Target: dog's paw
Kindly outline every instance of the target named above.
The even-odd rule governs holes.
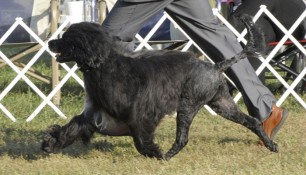
[[[61,128],[59,125],[54,125],[50,127],[49,127],[47,132],[45,132],[42,139],[43,141],[41,147],[41,149],[45,152],[49,153],[53,153],[54,151],[55,146],[57,142],[57,140],[58,134]]]
[[[48,127],[48,131],[46,132],[52,133],[60,131],[61,127],[60,125],[53,125]]]
[[[49,133],[45,133],[43,137],[43,141],[41,147],[41,149],[45,152],[49,153],[53,153],[54,151],[54,146],[56,143],[56,138],[52,137],[53,136]]]
[[[273,152],[278,152],[279,150],[278,149],[278,145],[276,143],[272,142],[271,146],[268,147],[269,150]]]
[[[168,152],[163,156],[163,160],[169,161],[174,155],[169,152]]]
[[[259,140],[258,144],[261,146],[264,146],[268,149],[273,152],[278,152],[278,145],[274,142],[272,142],[274,141],[269,139],[265,142],[262,141],[264,140]]]

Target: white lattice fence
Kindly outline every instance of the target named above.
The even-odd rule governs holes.
[[[46,96],[34,83],[24,75],[46,50],[54,59],[55,55],[48,50],[48,41],[57,37],[69,23],[69,18],[65,21],[51,37],[46,41],[41,40],[22,20],[21,18],[17,18],[16,21],[2,37],[0,40],[0,46],[14,30],[18,26],[23,27],[42,47],[33,57],[21,71],[7,57],[1,50],[0,52],[0,56],[11,68],[17,75],[4,90],[1,91],[0,96],[0,110],[13,121],[17,120],[12,114],[1,102],[5,96],[9,93],[19,80],[23,79],[33,90],[37,94],[43,99],[43,100],[33,112],[28,116],[26,121],[30,121],[34,119],[47,104],[61,117],[66,118],[64,113],[55,105],[51,101],[52,97],[56,94],[69,78],[73,77],[83,88],[85,83],[74,73],[77,69],[76,65],[70,68],[65,64],[60,65],[68,72],[56,87]],[[266,14],[285,34],[283,38],[266,58],[261,58],[262,62],[263,62],[256,72],[258,75],[266,66],[284,86],[287,90],[283,94],[276,104],[280,106],[291,93],[299,103],[306,109],[305,101],[293,90],[296,86],[306,74],[306,68],[304,68],[297,78],[289,85],[273,68],[269,63],[271,60],[279,50],[286,40],[290,39],[301,51],[306,56],[306,51],[302,45],[292,36],[292,33],[305,17],[306,15],[306,10],[289,30],[285,29],[275,17],[269,12],[265,6],[261,6],[254,18],[255,22],[262,14]],[[188,38],[188,42],[181,51],[186,51],[193,45],[212,62],[213,62],[191,38],[183,31],[167,13],[164,13],[163,17],[159,21],[144,38],[137,34],[136,37],[140,42],[136,50],[140,50],[144,48],[152,50],[153,49],[148,43],[149,40],[165,20],[168,19]],[[216,9],[213,9],[214,14],[227,26],[231,29],[238,38],[239,41],[246,42],[244,38],[246,31],[245,30],[240,34],[220,15]],[[239,94],[233,99],[237,102],[241,98],[241,94]],[[216,114],[207,106],[204,107],[213,114]]]
[[[46,50],[54,59],[55,55],[48,50],[48,41],[53,39],[57,37],[63,30],[65,26],[69,23],[70,19],[67,19],[57,30],[47,41],[43,41],[23,22],[22,18],[16,18],[15,22],[2,37],[0,40],[0,45],[2,45],[5,40],[10,36],[17,26],[21,26],[42,46],[40,50],[35,54],[21,71],[20,71],[18,67],[14,65],[12,61],[0,50],[0,56],[4,61],[9,66],[18,74],[9,84],[5,89],[1,91],[0,96],[0,102],[12,89],[16,84],[16,83],[22,79],[26,82],[27,85],[31,87],[33,91],[43,99],[43,101],[33,112],[27,119],[27,121],[31,121],[41,110],[44,106],[48,104],[60,117],[66,118],[64,113],[55,105],[50,101],[52,97],[56,94],[71,76],[83,87],[83,81],[74,73],[78,67],[76,66],[70,69],[65,63],[60,65],[68,72],[64,78],[60,82],[51,92],[47,97],[29,78],[25,76],[25,74],[41,56]],[[15,122],[16,118],[12,114],[5,106],[0,103],[0,108],[11,120]]]

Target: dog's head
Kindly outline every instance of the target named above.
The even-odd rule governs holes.
[[[56,148],[60,147],[60,145],[58,141],[60,131],[61,127],[59,125],[55,125],[49,128],[51,129],[45,133],[43,137],[43,140],[41,148],[44,151],[48,153],[52,153],[54,152]]]
[[[112,38],[104,31],[102,29],[100,25],[93,23],[85,22],[81,22],[83,23],[72,24],[63,35],[62,38],[49,41],[49,48],[52,52],[56,53],[56,60],[61,63],[66,62],[76,62],[81,69],[88,70],[99,67],[100,65],[104,63],[108,56],[110,52],[112,43]]]

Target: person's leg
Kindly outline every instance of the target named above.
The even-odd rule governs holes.
[[[203,50],[208,56],[216,62],[231,58],[242,50],[242,48],[233,34],[228,28],[218,22],[212,13],[211,8],[209,5],[208,1],[197,0],[187,1],[179,0],[172,3],[165,9],[168,13],[178,24]],[[231,67],[232,68],[225,73],[232,79],[242,94],[250,115],[257,118],[261,121],[264,121],[270,114],[272,110],[272,106],[276,101],[273,95],[268,88],[264,86],[256,75],[254,70],[247,59],[243,59]]]
[[[164,0],[162,1],[145,2],[139,3],[134,3],[118,1],[116,3],[102,24],[102,28],[107,31],[110,35],[119,37],[123,41],[122,44],[124,45],[126,44],[130,49],[134,47],[134,42],[130,42],[148,20],[156,14],[164,9],[167,5],[174,0]]]

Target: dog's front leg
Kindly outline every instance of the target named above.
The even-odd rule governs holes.
[[[54,150],[62,149],[70,145],[78,138],[81,137],[84,143],[90,142],[89,141],[92,136],[94,132],[94,128],[90,124],[86,118],[83,113],[80,115],[76,116],[67,124],[62,127],[58,125],[54,125],[49,132],[47,132],[44,136],[42,146],[42,150],[43,150],[49,153],[56,151]]]
[[[136,121],[135,123],[131,124],[130,125],[131,133],[133,138],[134,144],[138,152],[143,155],[147,157],[153,158],[154,157],[158,159],[162,159],[163,157],[162,151],[160,149],[158,145],[154,143],[154,132],[156,128],[157,124],[153,123],[151,122],[153,121],[141,121],[143,122]]]
[[[190,126],[196,113],[197,113],[198,110],[195,106],[194,108],[190,106],[191,107],[185,107],[177,111],[177,124],[176,139],[170,150],[165,154],[164,158],[167,160],[169,160],[178,153],[187,145],[188,141],[188,137]]]

